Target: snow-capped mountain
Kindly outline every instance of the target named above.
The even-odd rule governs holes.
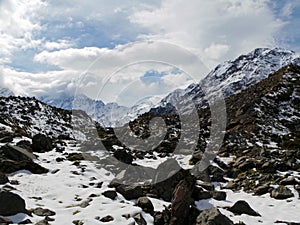
[[[2,87],[0,87],[0,96],[7,97],[16,95],[10,90],[10,89]]]
[[[171,93],[161,101],[160,106],[163,107],[168,103],[179,102],[191,100],[195,101],[199,103],[203,100],[204,95],[208,98],[217,91],[221,91],[225,97],[238,93],[246,89],[264,79],[284,66],[291,64],[300,65],[300,54],[293,51],[286,50],[279,48],[270,49],[268,48],[257,48],[248,54],[239,56],[238,58],[220,64],[214,69],[202,80],[197,84],[193,84],[184,90],[177,90]]]
[[[135,118],[140,115],[150,110],[154,106],[155,102],[158,102],[160,97],[154,98],[146,98],[136,104],[132,107],[121,106],[116,103],[108,103],[106,104],[100,100],[95,100],[90,98],[83,94],[72,95],[64,93],[56,96],[44,96],[37,98],[41,101],[52,106],[59,108],[70,110],[74,109],[77,110],[77,109],[85,111],[90,117],[98,122],[105,127],[118,127],[122,126]]]

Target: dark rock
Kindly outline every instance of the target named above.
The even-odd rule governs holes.
[[[85,223],[83,221],[79,220],[74,220],[71,222],[75,225],[82,225]]]
[[[32,146],[30,141],[24,140],[22,140],[20,141],[15,145],[21,148],[25,149],[29,152],[32,152]]]
[[[0,185],[2,185],[8,183],[9,181],[8,177],[4,174],[0,172]]]
[[[273,190],[272,191],[270,196],[273,198],[281,200],[286,199],[292,197],[294,197],[294,195],[290,189],[286,187],[282,186],[279,186],[279,187]]]
[[[213,184],[208,182],[197,182],[197,184],[203,188],[208,191],[214,191],[215,188]]]
[[[132,164],[133,159],[134,159],[132,155],[128,153],[127,152],[125,149],[120,149],[116,150],[113,154],[116,159],[126,164]]]
[[[186,178],[179,182],[175,189],[172,200],[171,205],[171,212],[170,225],[185,225],[190,223],[189,219],[190,220],[194,220],[191,217],[191,207],[193,203],[194,205],[194,200],[191,195],[192,195],[194,186],[195,186],[195,179],[192,177],[186,177]]]
[[[27,170],[35,174],[41,174],[49,172],[49,170],[31,161],[19,161],[21,162],[10,160],[0,160],[0,172],[7,173],[12,173],[21,170]]]
[[[238,170],[239,169],[244,172],[245,171],[247,171],[255,167],[255,165],[253,161],[251,160],[247,160],[245,161],[238,166]]]
[[[298,183],[295,178],[296,177],[290,176],[286,178],[282,180],[281,180],[279,184],[282,185],[294,185]]]
[[[34,224],[37,225],[50,225],[50,223],[46,220],[42,220],[36,223]]]
[[[136,199],[140,197],[144,196],[143,191],[141,187],[142,186],[136,185],[128,185],[120,184],[120,185],[116,187],[116,191],[122,195],[123,195],[124,198],[128,200]]]
[[[110,215],[106,216],[100,219],[101,222],[109,222],[114,220],[115,219],[111,216]]]
[[[142,208],[143,211],[147,213],[153,213],[154,209],[154,207],[152,203],[149,199],[150,198],[144,197],[140,197],[139,199],[138,197],[137,203],[137,207],[138,205],[141,209]]]
[[[38,216],[52,216],[56,215],[56,213],[48,209],[44,209],[44,208],[39,207],[37,208],[32,211],[33,213],[34,214]]]
[[[52,150],[53,146],[51,138],[50,138],[43,134],[38,134],[34,136],[33,135],[32,142],[32,148],[34,152],[42,153],[47,152]]]
[[[212,209],[203,210],[198,216],[196,220],[196,225],[233,225],[234,223],[228,218],[224,215],[216,208],[212,208]]]
[[[13,224],[13,222],[9,219],[0,217],[0,224],[2,225]]]
[[[32,221],[29,219],[27,219],[23,221],[18,224],[32,224]]]
[[[222,201],[226,200],[227,195],[226,192],[221,191],[217,191],[212,193],[214,194],[212,196],[215,200]]]
[[[1,156],[2,154],[4,158],[2,159],[8,159],[16,161],[31,161],[36,158],[33,154],[29,152],[25,149],[21,148],[17,146],[13,146],[8,144],[6,145],[1,147],[0,150]]]
[[[138,225],[147,225],[147,223],[145,219],[143,217],[141,213],[139,213],[133,216],[133,217],[135,221],[137,224]]]
[[[263,195],[269,192],[270,188],[270,186],[266,184],[261,186],[260,186],[255,189],[254,192],[255,195]]]
[[[250,206],[246,201],[240,200],[241,201],[237,201],[233,206],[229,208],[229,212],[230,211],[233,213],[238,215],[245,214],[253,216],[260,216],[260,214],[253,210]]]
[[[28,213],[26,209],[25,201],[18,195],[10,192],[6,192],[2,191],[0,193],[0,215],[5,216],[11,216],[20,213]]]
[[[71,161],[79,161],[84,160],[84,158],[82,154],[83,153],[70,153],[67,157],[68,160]]]
[[[164,200],[170,202],[172,199],[172,194],[174,191],[176,186],[180,181],[184,179],[189,178],[195,179],[190,173],[188,170],[181,169],[177,161],[172,159],[173,160],[167,160],[158,166],[153,182],[150,193],[155,195]]]
[[[117,195],[116,191],[113,191],[110,190],[106,191],[102,193],[103,195],[104,196],[113,200],[116,200],[114,199],[118,196]]]
[[[0,143],[6,143],[14,141],[13,140],[13,136],[6,136],[1,138],[0,139]]]
[[[212,198],[212,196],[211,192],[205,191],[201,188],[197,187],[195,188],[194,189],[193,193],[192,197],[193,197],[195,201],[199,201],[200,200]]]

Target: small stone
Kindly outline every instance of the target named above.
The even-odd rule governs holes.
[[[39,207],[37,208],[32,211],[35,215],[40,216],[53,216],[57,214],[55,212],[48,209],[44,209],[44,208]]]
[[[226,200],[227,195],[226,192],[222,191],[217,191],[212,193],[214,194],[212,196],[215,200],[222,201]]]
[[[138,225],[147,225],[147,223],[143,217],[141,213],[139,213],[133,216],[134,219]]]
[[[101,222],[109,222],[114,220],[115,219],[111,216],[110,215],[106,216],[100,219]]]
[[[116,191],[112,191],[108,190],[109,191],[106,191],[102,193],[103,195],[104,196],[113,200],[115,200],[117,196],[117,195]]]
[[[83,221],[79,220],[74,220],[71,222],[75,225],[82,225],[85,223]]]

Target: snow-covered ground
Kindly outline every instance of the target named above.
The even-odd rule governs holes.
[[[27,209],[40,207],[49,209],[56,212],[53,224],[72,224],[72,221],[77,220],[83,221],[86,224],[113,224],[128,225],[135,220],[132,218],[126,219],[123,215],[141,213],[149,225],[153,224],[153,216],[142,211],[139,207],[135,206],[135,200],[127,201],[120,193],[114,201],[102,195],[105,190],[115,190],[107,187],[114,176],[110,172],[102,168],[97,168],[95,162],[85,161],[81,161],[80,166],[76,166],[70,161],[66,160],[58,163],[55,159],[61,156],[54,150],[49,152],[37,154],[38,156],[37,162],[41,165],[49,169],[49,173],[41,175],[32,174],[27,171],[20,171],[9,175],[10,181],[18,181],[19,185],[11,185],[16,189],[11,191],[25,198]],[[227,201],[217,201],[212,199],[197,201],[196,206],[201,210],[214,207],[219,207],[222,213],[229,217],[232,221],[237,222],[242,221],[246,224],[258,224],[271,225],[278,220],[283,221],[296,222],[300,222],[300,207],[298,195],[292,186],[288,186],[294,191],[295,197],[284,200],[276,200],[272,198],[267,194],[260,196],[256,196],[243,192],[234,192],[221,188],[226,184],[214,183],[217,190],[227,191]],[[237,200],[244,200],[248,202],[253,209],[260,213],[263,217],[255,217],[246,215],[236,216],[221,207],[232,206]],[[34,215],[31,217],[24,214],[19,214],[12,217],[8,217],[16,223],[29,219],[34,223],[42,220],[44,218]],[[161,211],[171,203],[154,198],[150,198],[156,211]],[[138,164],[146,166],[152,165],[154,168],[166,159],[160,158],[156,161],[148,159],[134,161]],[[65,152],[70,153],[78,152],[79,149],[73,141],[65,141],[67,144]],[[104,223],[94,218],[102,218],[109,215],[114,218],[114,221]],[[188,166],[185,156],[176,156],[183,160],[182,165]],[[224,158],[223,161],[228,162],[230,158]],[[102,187],[96,186],[103,181]],[[293,174],[299,177],[298,173]]]

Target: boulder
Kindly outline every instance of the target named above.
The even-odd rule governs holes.
[[[172,194],[174,191],[177,184],[182,180],[189,177],[193,179],[195,179],[190,173],[188,170],[185,170],[181,168],[176,160],[170,159],[171,160],[166,160],[166,161],[159,165],[156,171],[150,193],[155,195],[164,200],[170,202],[172,199]]]
[[[113,154],[116,159],[126,164],[132,164],[133,159],[134,159],[132,155],[128,153],[125,149],[117,149]]]
[[[32,211],[33,213],[34,214],[38,216],[53,216],[57,214],[55,212],[48,209],[43,208],[39,207],[37,208]]]
[[[203,210],[198,216],[196,220],[196,225],[233,225],[234,223],[228,218],[224,215],[216,208],[212,208],[212,209]]]
[[[216,191],[215,193],[214,191],[212,195],[213,199],[220,201],[222,201],[226,200],[227,195],[226,192],[222,191]]]
[[[281,200],[286,199],[292,197],[294,197],[294,195],[290,189],[286,187],[282,186],[277,187],[279,188],[274,189],[271,191],[271,195],[270,196],[275,199]]]
[[[27,150],[17,146],[9,145],[11,144],[6,144],[6,145],[1,147],[0,150],[0,152],[2,156],[4,159],[8,159],[18,161],[31,161],[36,158],[33,154],[28,151]]]
[[[34,152],[42,153],[47,152],[52,150],[53,146],[51,138],[50,138],[43,134],[38,134],[34,136],[33,135],[32,142],[32,148]]]
[[[3,216],[10,216],[15,215],[19,213],[28,213],[26,209],[26,205],[24,199],[23,199],[18,195],[10,192],[2,191],[0,193],[0,215]]]
[[[118,196],[117,195],[116,191],[109,190],[107,191],[106,191],[102,193],[103,195],[104,196],[113,200],[116,200],[114,199]]]
[[[133,216],[134,219],[137,224],[138,225],[147,225],[147,223],[145,219],[143,217],[141,213],[137,213],[137,214]]]
[[[9,181],[8,177],[4,174],[0,172],[0,185],[2,185],[8,183]]]
[[[241,200],[239,201],[237,201],[233,206],[229,208],[229,212],[230,211],[235,214],[237,215],[246,214],[252,216],[261,216],[261,215],[251,208],[249,204],[245,201]]]
[[[121,184],[116,187],[116,191],[122,195],[123,195],[124,198],[128,200],[137,199],[140,197],[144,196],[143,191],[141,187],[142,186],[136,185],[127,185]]]
[[[152,203],[149,199],[150,198],[144,197],[140,197],[139,199],[138,197],[137,203],[137,207],[138,205],[141,209],[142,208],[143,211],[149,213],[153,213],[154,211],[154,207]]]
[[[21,162],[10,160],[0,160],[0,172],[5,173],[11,173],[16,172],[20,170],[27,170],[35,174],[41,174],[49,172],[49,170],[31,161],[21,161]]]
[[[191,177],[187,177],[179,182],[175,189],[172,200],[171,205],[171,212],[170,225],[184,225],[189,224],[196,218],[192,218],[191,207],[194,203],[194,200],[191,195],[192,195],[195,184],[195,180]]]

